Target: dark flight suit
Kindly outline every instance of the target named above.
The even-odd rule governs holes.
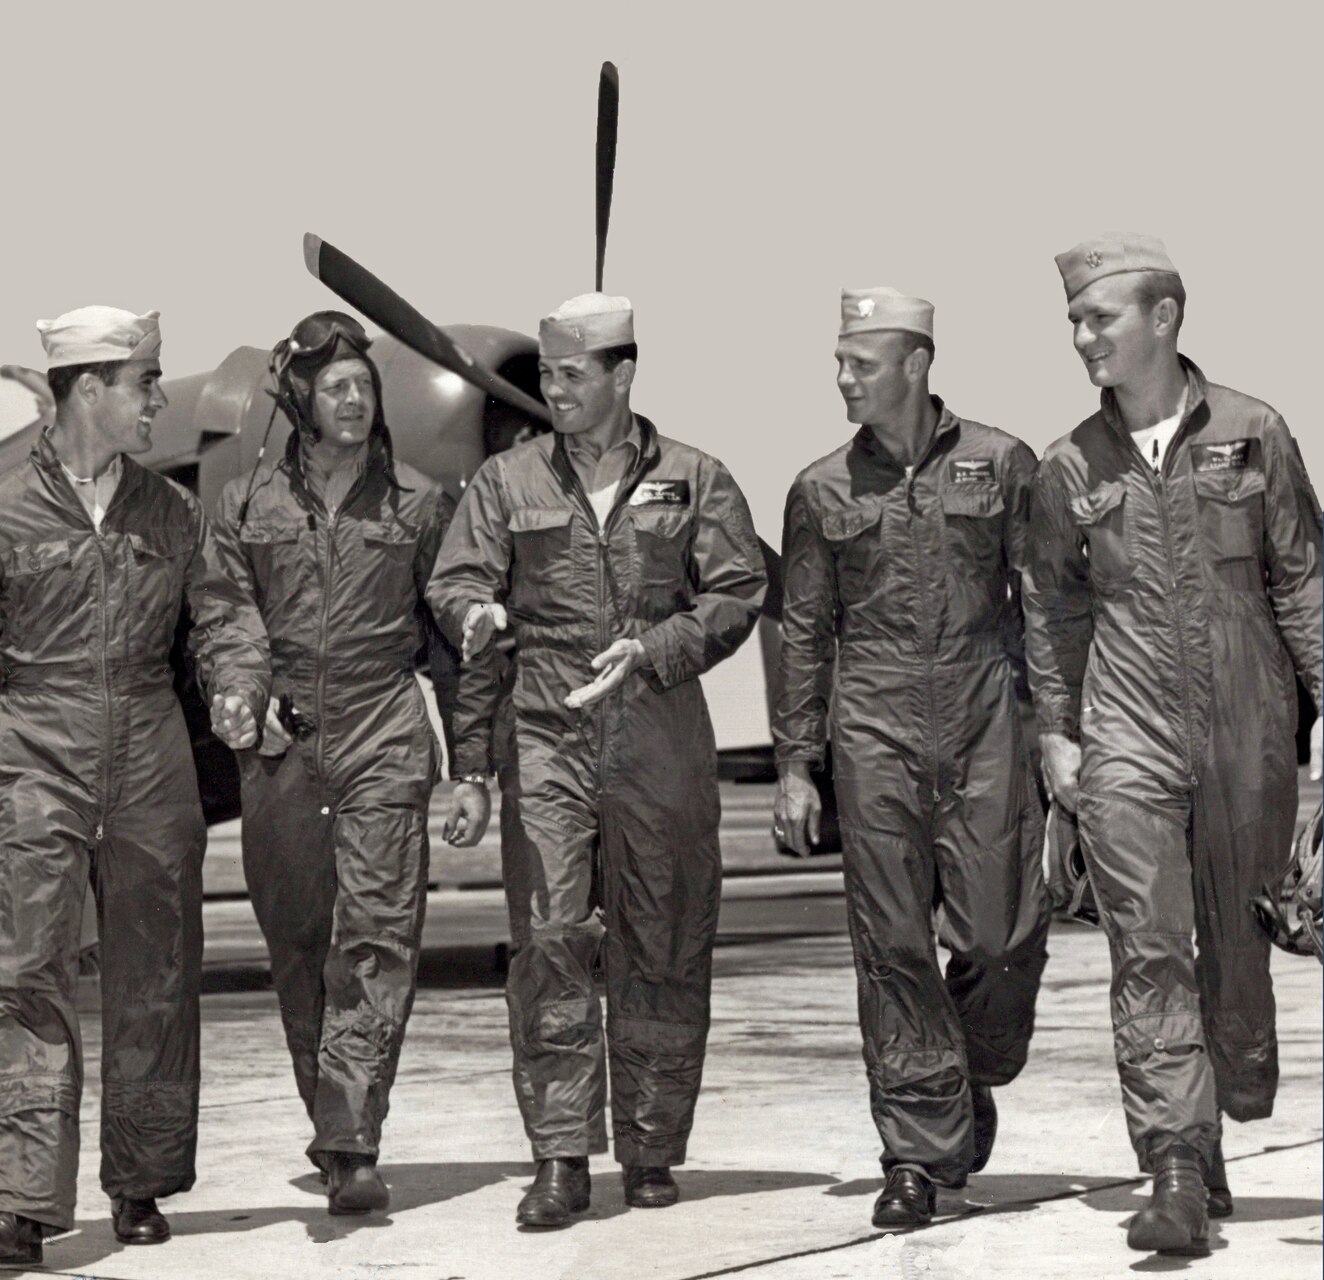
[[[428,878],[428,806],[440,765],[437,745],[414,672],[414,658],[425,638],[432,641],[434,680],[445,722],[453,713],[457,660],[433,627],[422,594],[454,504],[425,476],[397,462],[398,489],[389,483],[380,442],[372,439],[363,471],[333,515],[283,461],[261,467],[242,528],[237,517],[250,478],[232,480],[222,495],[215,528],[229,568],[260,610],[271,639],[274,699],[287,693],[309,726],[282,756],[242,752],[243,856],[250,895],[271,954],[273,975],[299,1091],[316,1131],[307,1153],[320,1166],[331,1151],[376,1155],[414,994]],[[457,758],[453,773],[485,768],[489,747],[485,735],[475,761]]]
[[[1237,1121],[1270,1115],[1278,1075],[1268,938],[1257,927],[1248,898],[1281,871],[1290,854],[1297,803],[1295,668],[1319,705],[1321,647],[1320,508],[1283,419],[1260,401],[1210,383],[1187,361],[1188,380],[1186,413],[1157,474],[1136,448],[1105,390],[1101,410],[1049,449],[1036,477],[1026,592],[1027,648],[1040,728],[1080,741],[1079,815],[1082,844],[1113,954],[1112,1012],[1116,1053],[1130,1135],[1144,1170],[1152,1172],[1173,1143],[1192,1145],[1208,1161],[1219,1136],[1218,1106]]]
[[[683,1163],[702,1071],[708,1027],[711,957],[720,900],[719,803],[713,733],[698,676],[737,649],[755,625],[765,585],[762,555],[743,496],[722,464],[638,420],[643,446],[601,530],[558,435],[541,437],[487,460],[464,494],[428,589],[428,601],[455,641],[472,603],[504,599],[516,642],[514,695],[519,822],[506,857],[507,893],[514,953],[507,986],[516,1091],[536,1160],[605,1151],[603,1034],[592,972],[604,925],[614,1151],[624,1165],[667,1166]],[[563,707],[565,695],[593,678],[590,660],[622,635],[640,639],[649,659],[618,691],[581,712]]]
[[[1015,438],[941,409],[932,444],[911,474],[894,460],[867,425],[847,444],[800,473],[790,491],[785,515],[782,686],[774,727],[777,760],[822,764],[829,715],[861,1025],[873,1114],[884,1146],[883,1167],[917,1164],[939,1185],[963,1186],[975,1153],[969,1084],[1002,1085],[1014,1078],[1025,1063],[1045,949],[1048,914],[1042,879],[1043,814],[1022,729],[1017,695],[1026,696],[1019,597],[1032,452]],[[952,950],[944,981],[938,967],[931,917],[938,901],[944,912],[943,942]]]
[[[101,926],[102,1053],[101,1183],[111,1197],[150,1198],[187,1190],[194,1183],[199,1076],[199,991],[202,949],[202,862],[206,837],[190,743],[168,659],[183,598],[194,618],[190,642],[207,695],[241,695],[261,722],[269,677],[266,639],[257,613],[222,572],[216,547],[198,502],[178,486],[124,457],[122,475],[98,532],[43,433],[30,458],[0,478],[0,1012],[0,1208],[63,1230],[73,1226],[83,1065],[74,999],[84,893],[90,868]]]

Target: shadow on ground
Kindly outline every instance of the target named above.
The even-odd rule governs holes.
[[[728,1196],[739,1196],[833,1184],[837,1181],[832,1175],[810,1172],[765,1170],[688,1170],[682,1167],[674,1171],[682,1203],[699,1201]],[[608,1220],[630,1211],[624,1200],[622,1178],[618,1166],[607,1164],[601,1169],[593,1168],[592,1208],[585,1216],[585,1220]],[[521,1194],[533,1183],[530,1175],[520,1188]],[[531,1175],[530,1165],[521,1168]]]
[[[313,1243],[328,1243],[362,1230],[376,1230],[389,1227],[394,1214],[455,1199],[507,1179],[529,1174],[528,1162],[450,1163],[383,1164],[380,1169],[391,1192],[391,1209],[385,1214],[333,1217],[327,1213],[324,1187],[314,1171],[291,1181],[291,1186],[309,1195],[305,1203],[252,1208],[241,1206],[207,1211],[179,1212],[166,1200],[161,1205],[176,1239],[247,1232],[282,1223],[301,1223]],[[80,1274],[126,1248],[116,1241],[108,1218],[79,1222],[77,1235],[45,1245],[46,1266]]]
[[[504,943],[491,945],[424,948],[420,954],[417,985],[423,989],[503,988],[508,964],[508,947]],[[205,966],[202,974],[201,995],[243,993],[273,989],[268,963],[235,962]],[[88,1013],[95,1009],[94,996],[88,994]]]

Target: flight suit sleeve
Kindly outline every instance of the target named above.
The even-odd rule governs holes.
[[[491,739],[496,700],[491,671],[483,669],[491,664],[478,659],[462,667],[460,651],[445,637],[426,601],[427,588],[443,541],[455,514],[456,504],[444,491],[440,489],[420,532],[413,563],[420,624],[426,642],[428,665],[441,722],[450,777],[491,772]]]
[[[1040,733],[1058,733],[1079,741],[1081,691],[1093,634],[1092,600],[1083,535],[1072,519],[1065,484],[1058,468],[1051,459],[1040,463],[1032,484],[1025,570],[1021,578],[1025,621],[1027,662]]]
[[[806,760],[812,768],[821,768],[825,757],[828,715],[836,641],[837,595],[833,558],[802,482],[797,480],[788,494],[783,523],[783,599],[780,686],[772,728],[777,764]]]
[[[468,485],[442,541],[426,589],[426,599],[445,637],[458,651],[462,648],[464,617],[473,603],[489,603],[505,598],[512,556],[512,538],[498,457],[485,462]]]
[[[264,720],[270,687],[271,669],[268,637],[256,603],[252,582],[223,500],[215,531],[195,499],[190,498],[190,514],[195,526],[194,549],[185,575],[185,593],[192,621],[187,646],[206,697],[238,695],[245,700],[260,725]]]
[[[1023,598],[1023,580],[1028,552],[1029,514],[1036,461],[1033,450],[1019,441],[1006,460],[1002,479],[1004,500],[1003,557],[1009,591],[1008,607],[1004,627],[1004,645],[1011,666],[1017,699],[1027,705],[1031,697],[1025,648],[1025,628]]]
[[[744,642],[756,624],[767,584],[763,555],[744,496],[725,467],[714,459],[704,459],[699,465],[693,539],[690,548],[693,580],[698,590],[687,609],[677,612],[639,636],[648,658],[640,673],[660,692],[699,676],[733,653]]]
[[[1310,692],[1317,713],[1321,712],[1321,613],[1324,602],[1321,580],[1321,507],[1306,472],[1296,443],[1282,419],[1274,418],[1262,435],[1266,486],[1264,512],[1264,548],[1269,596],[1281,636],[1302,682]]]

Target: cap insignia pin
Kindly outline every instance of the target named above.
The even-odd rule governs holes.
[[[1086,265],[1092,269],[1097,268],[1102,265],[1103,259],[1102,255],[1098,251],[1090,250],[1085,257]]]
[[[864,298],[858,302],[857,307],[859,316],[866,318],[872,315],[875,308],[875,300],[871,298]]]

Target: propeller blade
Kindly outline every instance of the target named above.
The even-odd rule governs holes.
[[[599,79],[596,155],[596,258],[595,289],[602,292],[607,237],[613,192],[618,130],[619,102],[619,80],[617,68],[609,61],[603,63]]]
[[[468,381],[472,386],[548,424],[552,419],[546,406],[475,360],[472,355],[354,259],[312,233],[305,233],[303,243],[305,263],[310,273],[355,309],[419,354]]]

